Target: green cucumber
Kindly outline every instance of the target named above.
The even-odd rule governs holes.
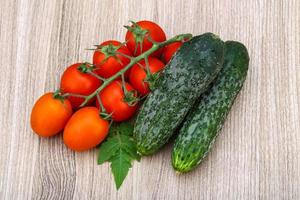
[[[158,82],[157,87],[148,97],[144,103],[137,117],[134,130],[134,136],[136,140],[138,152],[142,155],[148,155],[154,153],[166,143],[172,135],[177,126],[181,123],[187,113],[193,104],[204,91],[206,87],[210,84],[220,71],[223,65],[225,46],[224,42],[217,36],[211,33],[206,33],[202,35],[197,36],[186,42],[182,46],[173,57],[169,64],[166,66],[164,71]]]
[[[203,95],[199,103],[191,113],[187,116],[187,120],[183,125],[175,142],[172,153],[172,164],[174,169],[179,172],[187,172],[195,168],[208,153],[219,131],[223,125],[232,105],[246,78],[249,61],[249,56],[246,48],[242,43],[231,41],[225,42],[225,59],[223,68],[216,79],[213,83],[211,89]]]

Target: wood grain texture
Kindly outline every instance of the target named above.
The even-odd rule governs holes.
[[[194,0],[182,1],[176,0],[154,1],[82,0],[0,0],[0,103],[0,199],[144,199],[300,199],[300,0]],[[240,40],[248,47],[251,59],[249,73],[244,87],[240,94],[212,151],[199,168],[186,175],[176,175],[170,165],[170,145],[154,156],[143,158],[140,163],[135,163],[121,189],[117,193],[110,171],[109,165],[96,166],[96,150],[83,153],[73,153],[63,145],[61,135],[50,139],[42,139],[33,134],[29,125],[29,116],[33,103],[43,92],[55,90],[58,86],[60,76],[66,66],[78,61],[90,60],[92,54],[84,49],[107,39],[124,40],[125,29],[121,25],[128,24],[129,19],[133,20],[148,19],[158,22],[165,30],[168,36],[189,32],[195,35],[210,31],[220,35],[225,40]]]

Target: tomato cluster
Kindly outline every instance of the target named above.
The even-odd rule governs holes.
[[[66,68],[61,78],[60,87],[59,91],[54,93],[47,93],[40,97],[33,107],[31,115],[31,126],[34,132],[41,136],[46,137],[54,136],[63,130],[63,139],[65,144],[71,149],[77,151],[82,151],[90,149],[96,146],[104,140],[108,133],[109,129],[109,120],[120,122],[130,119],[138,109],[139,106],[137,101],[139,97],[143,97],[149,93],[159,73],[170,60],[172,56],[182,44],[181,42],[174,43],[157,50],[148,57],[133,65],[131,69],[127,70],[124,75],[118,73],[131,62],[131,58],[138,56],[151,48],[154,42],[162,42],[166,40],[166,35],[160,26],[153,22],[149,21],[140,21],[130,26],[126,26],[127,30],[124,43],[113,40],[106,41],[96,46],[93,57],[93,63],[76,63]],[[117,78],[110,81],[100,90],[97,90],[113,76]],[[87,99],[88,95],[92,97]]]

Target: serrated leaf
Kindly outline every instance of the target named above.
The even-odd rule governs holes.
[[[132,136],[133,134],[133,129],[134,129],[132,124],[127,122],[128,123],[123,123],[119,124],[119,132],[121,135],[125,135]]]
[[[122,140],[122,144],[121,148],[127,152],[132,158],[134,161],[134,159],[140,161],[140,155],[137,154],[137,150],[136,145],[134,140],[128,136],[124,135],[120,135],[120,139]]]
[[[135,160],[140,161],[141,157],[137,152],[138,151],[131,151],[131,150],[127,148],[122,150],[126,151],[132,158],[132,160]]]
[[[115,181],[117,189],[119,189],[128,173],[129,169],[132,165],[131,164],[133,160],[140,160],[140,155],[137,154],[136,143],[132,137],[133,131],[133,125],[129,122],[123,122],[125,123],[114,124],[111,126],[109,134],[107,140],[100,146],[99,151],[98,160],[98,164],[101,164],[107,161],[111,162],[111,168]]]
[[[128,173],[128,172],[132,165],[131,164],[131,159],[129,155],[124,151],[120,149],[118,154],[112,158],[111,163],[111,167],[115,182],[117,189],[119,189]]]
[[[133,135],[133,125],[131,123],[127,122],[123,123],[121,123],[112,125],[110,129],[109,136],[110,137],[112,137],[119,134],[122,135],[129,135],[129,136]]]
[[[119,146],[119,140],[116,138],[109,138],[103,143],[102,143],[99,149],[98,154],[98,164],[103,164],[105,162],[110,160],[115,154],[120,147]]]
[[[118,134],[118,126],[114,124],[112,124],[109,130],[108,138],[111,137],[113,137]]]

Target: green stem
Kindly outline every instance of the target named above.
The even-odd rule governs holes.
[[[125,80],[124,74],[121,75],[122,84],[122,88],[124,92],[125,96],[126,95],[128,91],[127,90]]]
[[[149,76],[151,74],[150,69],[148,58],[146,56],[145,60],[146,70],[146,74]]]
[[[95,95],[97,96],[97,98],[100,108],[101,112],[106,112],[106,111],[103,105],[99,94]]]
[[[62,98],[71,97],[85,98],[88,98],[86,97],[88,96],[79,94],[71,93],[66,93],[60,96],[64,97]]]
[[[141,60],[144,59],[149,56],[154,52],[159,49],[167,45],[175,42],[182,41],[187,38],[191,38],[193,36],[190,34],[180,34],[182,35],[178,35],[163,42],[154,44],[153,45],[151,48],[142,54],[136,57],[132,58],[131,58],[130,62],[127,66],[122,69],[117,73],[104,81],[103,84],[92,93],[86,97],[84,101],[80,106],[81,107],[85,106],[89,101],[91,99],[94,97],[108,85],[113,81],[123,74],[135,64]]]
[[[135,57],[129,56],[120,52],[116,51],[115,53],[127,58],[130,59],[134,58]]]
[[[87,73],[93,76],[102,81],[105,81],[105,78],[103,78],[92,71],[90,71]]]

